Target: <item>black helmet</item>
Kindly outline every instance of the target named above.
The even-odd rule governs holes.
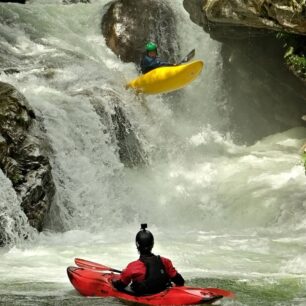
[[[154,238],[151,232],[147,230],[146,231],[147,225],[148,224],[141,224],[141,230],[137,233],[136,238],[136,244],[137,248],[140,253],[147,253],[151,252],[152,249],[154,244]]]

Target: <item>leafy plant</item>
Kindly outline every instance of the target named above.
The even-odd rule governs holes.
[[[277,39],[281,40],[285,49],[284,59],[285,59],[287,64],[293,72],[301,78],[306,80],[306,38],[298,35],[293,35],[288,33],[280,32],[276,34]]]

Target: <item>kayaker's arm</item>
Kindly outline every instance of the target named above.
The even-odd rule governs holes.
[[[171,281],[177,286],[184,286],[185,281],[181,274],[179,273],[177,273],[173,278],[172,276]]]
[[[160,60],[160,59],[156,57],[157,58],[148,57],[150,56],[145,56],[142,61],[141,64],[141,70],[143,74],[144,74],[156,68],[166,66],[173,66],[173,64],[167,62],[161,61]]]
[[[172,260],[170,260],[166,258],[162,258],[163,262],[164,265],[167,273],[171,281],[172,282],[176,285],[179,286],[183,286],[185,282],[181,274],[177,272],[177,271],[174,267],[171,261]]]
[[[133,272],[133,270],[131,270],[131,262],[121,273],[120,275],[116,275],[116,278],[113,279],[112,283],[115,288],[120,291],[122,291],[129,285],[132,280]]]

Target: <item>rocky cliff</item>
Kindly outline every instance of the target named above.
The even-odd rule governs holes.
[[[35,228],[40,232],[43,228],[45,218],[52,203],[55,192],[55,187],[53,182],[48,154],[49,148],[43,136],[43,128],[41,123],[37,120],[35,115],[24,96],[12,86],[6,83],[0,82],[0,167],[2,170],[11,181],[31,226]]]
[[[298,67],[298,61],[296,57],[297,50],[302,57],[304,51],[303,44],[304,36],[288,34],[277,34],[279,30],[287,30],[291,32],[302,33],[305,25],[305,6],[302,2],[288,1],[252,1],[184,0],[184,7],[190,14],[191,20],[201,26],[214,39],[222,42],[221,53],[223,60],[223,75],[224,79],[223,86],[227,97],[232,125],[232,130],[236,139],[242,142],[253,142],[265,136],[282,131],[292,127],[303,125],[301,118],[306,110],[305,98],[306,94],[305,85],[288,70],[291,70],[303,80],[303,68]],[[286,65],[284,45],[287,49],[290,44],[295,45],[287,59],[290,69]],[[295,16],[289,24],[290,15],[289,11]]]
[[[247,27],[290,32],[292,33],[306,35],[306,2],[303,0],[252,0],[248,1],[240,0],[185,0],[184,3],[185,8],[190,12],[194,21],[198,23],[202,23],[205,28],[216,27],[223,24],[231,25],[237,27]]]

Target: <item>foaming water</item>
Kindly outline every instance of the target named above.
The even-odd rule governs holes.
[[[37,114],[43,118],[46,134],[54,152],[51,159],[57,192],[55,204],[50,214],[48,230],[31,240],[27,240],[8,250],[1,250],[1,265],[0,300],[13,305],[29,299],[26,305],[64,303],[71,305],[86,305],[71,288],[64,269],[73,263],[73,257],[82,257],[121,268],[138,255],[132,243],[140,222],[148,222],[156,238],[155,252],[171,258],[191,285],[224,287],[238,292],[238,300],[223,305],[302,305],[306,297],[301,293],[305,288],[305,186],[304,171],[299,160],[298,150],[304,141],[305,129],[297,128],[265,138],[251,146],[236,145],[227,129],[229,123],[227,102],[222,89],[222,65],[219,43],[213,41],[197,26],[191,23],[180,1],[167,1],[176,14],[182,56],[195,47],[198,58],[205,60],[205,68],[201,77],[179,93],[169,96],[151,96],[146,98],[147,109],[143,107],[131,92],[124,90],[125,81],[138,75],[134,65],[122,63],[106,46],[100,30],[101,17],[107,0],[95,1],[88,5],[81,4],[65,6],[54,0],[46,2],[33,0],[26,6],[1,4],[1,55],[4,59],[3,69],[13,66],[21,71],[13,75],[0,74],[0,79],[13,85],[24,94]],[[114,106],[110,95],[100,98],[103,90],[114,93],[122,99],[122,107],[132,124],[149,156],[149,165],[141,168],[127,169],[119,160],[117,145],[113,142],[111,132],[95,111],[91,101],[95,99],[102,102],[107,112],[111,114]],[[21,228],[23,234],[28,232],[28,227],[17,198],[8,180],[1,174],[0,204],[7,203],[3,215]],[[93,300],[89,303],[117,304],[112,300]]]
[[[6,231],[1,232],[0,237],[2,243],[10,245],[17,243],[20,239],[24,239],[26,237],[30,238],[34,234],[34,230],[30,227],[28,223],[27,218],[23,212],[20,208],[20,202],[17,198],[15,191],[12,186],[11,181],[0,171],[0,210],[0,229],[6,229]]]

